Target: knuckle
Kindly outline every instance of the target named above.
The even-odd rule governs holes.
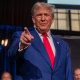
[[[23,35],[25,33],[23,32],[20,34]]]
[[[20,38],[20,41],[22,41],[22,38]]]
[[[23,38],[21,35],[20,39],[22,42],[22,38]]]

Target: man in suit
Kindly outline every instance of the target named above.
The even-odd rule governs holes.
[[[32,9],[32,18],[33,22],[36,27],[37,28],[29,28],[25,27],[23,32],[18,32],[14,33],[13,38],[13,42],[10,48],[9,49],[9,56],[10,56],[18,62],[17,65],[17,75],[22,78],[20,79],[27,80],[73,80],[73,76],[71,63],[71,59],[69,51],[68,44],[62,40],[56,37],[51,33],[50,28],[52,23],[54,19],[54,6],[43,2],[39,2],[35,3]]]

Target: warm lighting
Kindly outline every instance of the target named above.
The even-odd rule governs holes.
[[[8,44],[8,39],[3,40],[1,41],[1,45],[4,45],[6,47]]]
[[[8,39],[5,39],[4,47],[5,45],[5,48],[8,44]]]
[[[2,40],[1,43],[1,45],[4,45],[4,40]]]

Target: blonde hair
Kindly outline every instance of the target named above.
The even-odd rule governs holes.
[[[52,14],[52,17],[54,17],[54,10],[55,6],[44,2],[38,2],[34,4],[31,11],[32,17],[34,15],[35,11],[36,10],[40,8],[45,8],[49,10],[51,10]]]

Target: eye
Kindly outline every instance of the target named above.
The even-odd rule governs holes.
[[[46,16],[51,16],[48,14],[43,14]]]
[[[38,14],[35,16],[40,17],[41,17],[42,14]]]

